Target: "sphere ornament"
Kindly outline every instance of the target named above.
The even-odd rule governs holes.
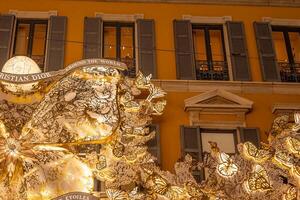
[[[11,58],[6,62],[2,68],[2,72],[3,72],[11,74],[32,74],[41,73],[41,69],[39,67],[35,62],[35,61],[28,57],[24,56],[16,56]],[[6,89],[12,92],[17,93],[24,92],[28,92],[32,90],[33,88],[37,86],[37,82],[30,83],[26,84],[17,84],[2,82]]]

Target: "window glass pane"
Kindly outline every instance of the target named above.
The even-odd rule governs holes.
[[[229,133],[201,133],[202,144],[203,152],[209,152],[211,151],[209,141],[216,142],[221,151],[225,152],[226,153],[235,153],[235,146],[234,139],[234,135]]]
[[[272,35],[274,43],[276,54],[277,58],[279,62],[289,62],[288,59],[287,51],[286,50],[286,46],[284,38],[283,32],[272,32]]]
[[[121,54],[121,58],[122,62],[126,63],[128,67],[130,67],[134,66],[133,61],[134,57],[134,53],[133,40],[134,42],[133,33],[133,27],[121,27],[121,46],[120,44],[121,51],[120,49]]]
[[[116,45],[117,47],[116,40],[116,27],[112,27],[106,26],[104,28],[104,58],[115,59],[116,59]]]
[[[205,34],[203,29],[193,29],[193,39],[195,52],[195,56],[196,60],[200,60],[205,61],[207,60],[206,52],[205,41]]]
[[[30,24],[18,24],[16,36],[16,40],[15,47],[14,55],[27,55],[27,51],[29,42],[29,40]]]
[[[32,48],[32,59],[36,61],[36,62],[39,66],[43,66],[44,64],[45,43],[46,40],[47,26],[46,24],[35,24],[34,27],[33,39]]]
[[[211,30],[209,31],[210,37],[210,43],[212,56],[212,60],[215,61],[224,61],[223,45],[222,40],[222,35],[221,30]]]
[[[289,32],[289,38],[290,38],[292,54],[294,58],[294,62],[296,63],[300,63],[300,33],[298,32]]]

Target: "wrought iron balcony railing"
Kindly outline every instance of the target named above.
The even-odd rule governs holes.
[[[278,64],[280,71],[281,81],[284,82],[300,82],[300,63],[292,63],[282,62],[278,62]]]
[[[228,70],[227,63],[226,61],[216,61],[210,62],[202,60],[196,60],[196,78],[199,80],[229,80]]]

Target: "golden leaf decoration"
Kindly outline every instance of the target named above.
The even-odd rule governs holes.
[[[234,176],[238,171],[238,167],[233,161],[228,154],[227,154],[223,152],[219,154],[219,164],[217,166],[217,172],[222,176],[227,178],[230,177]]]
[[[253,171],[248,179],[244,184],[246,191],[250,193],[253,192],[262,191],[266,191],[271,189],[271,184],[269,180],[269,178],[265,169],[260,165],[255,165]]]
[[[124,191],[113,189],[107,189],[106,192],[107,196],[109,199],[110,200],[129,200],[127,193],[124,192]]]
[[[283,196],[283,200],[297,200],[297,191],[295,187],[289,187],[287,191]]]
[[[280,167],[286,169],[291,169],[289,168],[293,167],[294,163],[293,157],[292,157],[286,152],[280,151],[276,151],[276,152],[273,158],[273,162],[279,166]]]
[[[292,137],[287,137],[286,140],[287,145],[290,152],[295,154],[295,155],[299,157],[300,155],[300,140],[296,138]]]
[[[245,142],[243,145],[242,155],[246,158],[246,159],[251,160],[257,163],[261,163],[269,159],[270,158],[270,154],[269,151],[263,149],[259,149],[254,145],[250,142]]]

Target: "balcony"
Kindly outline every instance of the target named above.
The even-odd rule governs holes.
[[[228,70],[227,63],[226,61],[217,61],[209,62],[202,60],[196,60],[196,76],[197,80],[229,80]]]
[[[280,73],[281,81],[284,82],[300,82],[300,63],[292,63],[282,62],[278,62],[279,70],[280,68]]]

